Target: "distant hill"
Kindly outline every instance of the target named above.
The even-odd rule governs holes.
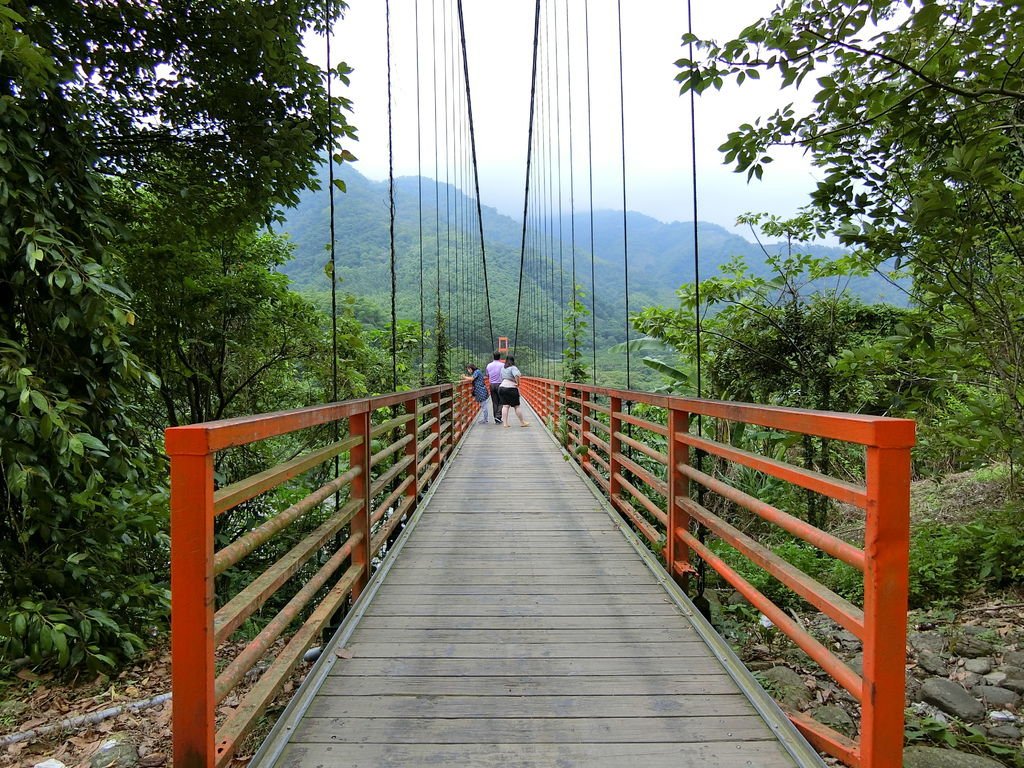
[[[337,269],[343,290],[386,308],[390,302],[388,183],[370,181],[348,165],[339,172],[348,192],[336,195],[336,239]],[[677,287],[693,280],[693,245],[692,222],[665,223],[634,211],[627,215],[629,258],[630,311],[656,304],[675,306]],[[295,258],[282,268],[299,290],[316,294],[330,288],[325,272],[330,216],[326,178],[320,190],[304,192],[297,207],[287,210],[283,228],[295,244]],[[623,340],[624,285],[622,211],[594,211],[595,273],[599,341],[608,345]],[[484,205],[483,212],[491,302],[496,334],[509,334],[514,325],[520,260],[521,222]],[[448,240],[446,220],[460,221],[467,238],[475,238],[475,201],[451,186],[422,179],[422,226],[424,289],[429,307],[436,291],[436,265],[439,251],[444,274]],[[420,284],[420,180],[413,176],[396,179],[396,232],[398,316],[418,319]],[[765,273],[764,254],[758,246],[716,224],[698,222],[702,277],[710,276],[734,256],[743,255],[754,273]],[[590,217],[586,211],[575,214],[577,282],[590,294]],[[899,293],[879,277],[853,280],[849,290],[869,302],[881,301],[900,302]],[[563,268],[567,293],[571,259],[569,215],[564,217],[561,228]],[[841,249],[813,246],[810,251],[827,256],[840,256]],[[556,255],[558,250],[558,222],[551,229]],[[441,239],[440,250],[435,236],[438,221]],[[783,246],[774,244],[768,250],[780,250]]]

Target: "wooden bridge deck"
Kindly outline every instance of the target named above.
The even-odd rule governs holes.
[[[287,766],[620,766],[630,761],[645,768],[695,766],[772,768],[823,764],[717,638],[706,641],[703,621],[638,549],[531,413],[531,428],[475,425],[427,504],[421,506],[396,554],[373,582],[258,756],[259,765]]]

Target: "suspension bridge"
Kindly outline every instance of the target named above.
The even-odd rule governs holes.
[[[578,264],[575,228],[567,245],[561,217],[561,139],[550,139],[565,97],[567,120],[574,100],[543,82],[545,55],[552,70],[571,42],[569,13],[537,0],[518,297],[510,352],[526,351],[536,370],[521,381],[529,428],[480,423],[470,382],[426,381],[426,336],[420,335],[421,387],[399,392],[393,193],[391,240],[393,393],[166,430],[166,448],[171,460],[173,759],[177,766],[228,766],[258,733],[260,743],[250,766],[617,765],[633,759],[649,766],[822,766],[824,755],[864,768],[892,768],[902,763],[910,460],[915,425],[908,420],[706,400],[672,396],[630,389],[620,389],[571,380],[558,352],[579,273],[593,272],[593,229],[589,265]],[[756,608],[849,697],[860,717],[853,737],[776,703],[701,613],[710,570]],[[450,321],[458,354],[485,355],[495,341],[477,181],[476,207],[445,216],[459,223],[442,246],[440,195],[436,195],[434,254],[424,250],[422,200],[418,260],[421,334],[428,329],[426,303],[433,299],[437,335]],[[477,175],[465,29],[460,2],[431,3],[434,93],[464,93],[440,111],[465,110],[451,172],[467,183]],[[858,605],[834,593],[734,525],[726,510],[739,511],[791,535],[863,574],[863,601]],[[737,486],[734,468],[846,505],[863,519],[863,540],[851,544]],[[729,439],[747,426],[794,438],[840,442],[859,458],[858,481],[802,467],[798,457],[758,454]],[[861,669],[852,669],[829,644],[746,580],[722,548],[765,571],[833,625],[854,634],[864,646]],[[230,452],[283,445],[303,447],[251,476],[224,483],[217,469]],[[301,668],[305,678],[278,718],[266,716]],[[256,577],[238,589],[229,574],[243,562]],[[280,489],[305,487],[303,498],[274,506]],[[574,360],[597,353],[574,331]],[[624,215],[626,338],[628,343],[628,239]],[[289,542],[271,563],[259,556],[271,542]],[[237,510],[250,510],[247,527],[222,525]],[[309,670],[303,661],[313,646],[321,649]],[[433,283],[423,265],[434,256]],[[420,0],[414,16],[420,41]]]

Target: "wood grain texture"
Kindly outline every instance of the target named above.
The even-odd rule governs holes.
[[[795,765],[759,715],[581,480],[536,423],[532,429],[474,426],[415,528],[291,737],[277,766],[565,766],[771,768]]]

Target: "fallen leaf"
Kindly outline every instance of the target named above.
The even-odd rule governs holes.
[[[167,760],[166,756],[162,753],[152,753],[140,758],[138,765],[144,768],[155,768],[166,764]]]
[[[346,648],[340,648],[335,651],[335,655],[339,658],[344,659],[349,659],[353,658],[354,654],[350,649]]]
[[[16,677],[25,681],[32,682],[38,681],[41,678],[30,670],[26,669],[21,669],[16,673]]]

